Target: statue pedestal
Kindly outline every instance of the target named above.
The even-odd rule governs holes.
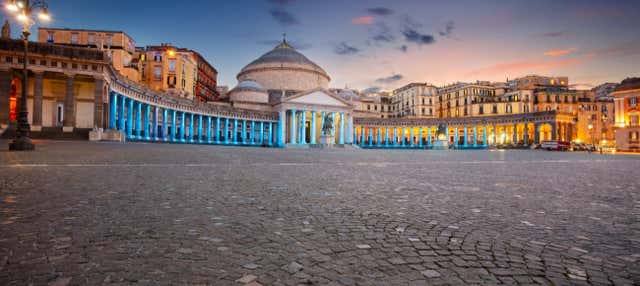
[[[335,146],[335,136],[325,135],[321,135],[319,141],[320,144],[326,147],[332,147],[334,144]]]
[[[433,150],[448,150],[449,148],[449,144],[447,140],[437,140],[433,145]]]

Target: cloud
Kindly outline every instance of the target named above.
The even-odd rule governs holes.
[[[532,35],[533,38],[556,38],[566,36],[566,32],[562,31],[558,31],[560,32],[551,32],[547,33],[539,34]]]
[[[435,38],[431,35],[426,34],[422,34],[416,30],[409,27],[406,27],[403,32],[402,32],[404,36],[406,41],[409,42],[415,43],[419,45],[427,44],[431,44],[435,42]]]
[[[371,33],[373,34],[371,38],[375,43],[389,42],[393,42],[395,40],[395,36],[392,34],[391,30],[385,22],[380,22],[370,29]]]
[[[376,83],[383,84],[390,84],[401,80],[405,77],[400,74],[395,74],[388,77],[379,78],[375,80]]]
[[[568,49],[550,50],[544,53],[545,56],[550,56],[554,57],[558,56],[565,55],[569,54],[577,50],[575,49],[577,48],[568,48]]]
[[[515,74],[524,72],[528,73],[537,72],[551,68],[576,66],[582,64],[584,61],[580,59],[562,58],[561,59],[547,60],[540,60],[524,61],[504,63],[494,65],[474,70],[467,73],[468,76],[483,75],[481,76],[494,75],[500,75]]]
[[[408,51],[408,47],[407,45],[403,45],[398,48],[398,49],[404,53],[407,53]]]
[[[585,54],[589,57],[604,57],[608,56],[613,57],[620,57],[640,54],[640,40],[635,40],[633,41],[625,42],[621,43],[613,44],[603,48],[593,50]]]
[[[345,42],[341,42],[341,43],[334,47],[334,53],[338,54],[339,55],[353,55],[359,53],[361,50],[358,48],[350,45]]]
[[[377,93],[381,91],[381,88],[376,86],[374,86],[372,87],[367,88],[361,91],[363,92],[361,93],[366,94]]]
[[[310,43],[306,43],[304,42],[287,40],[287,43],[294,47],[295,49],[300,50],[307,50],[313,47]],[[280,40],[263,40],[265,41],[261,41],[257,42],[258,44],[272,47],[278,45],[283,41]]]
[[[269,11],[272,17],[279,23],[286,26],[297,24],[299,23],[298,19],[292,14],[285,10],[281,8],[274,8]]]
[[[393,14],[394,12],[393,10],[388,8],[382,7],[373,7],[375,8],[371,8],[367,9],[368,12],[374,15],[381,16],[387,16]]]
[[[440,31],[439,34],[440,36],[447,37],[451,37],[453,31],[455,27],[453,21],[449,21],[446,25],[444,30]]]
[[[369,25],[374,23],[374,18],[370,16],[364,16],[360,17],[354,18],[351,20],[353,24],[360,24]]]
[[[569,88],[574,89],[590,89],[595,87],[595,85],[588,83],[574,83],[569,85]]]

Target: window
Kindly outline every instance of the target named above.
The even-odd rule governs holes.
[[[113,36],[112,34],[108,34],[107,37],[107,46],[110,46],[108,47],[112,46],[113,42]]]
[[[47,40],[48,43],[54,43],[54,32],[52,31],[48,31]]]
[[[367,110],[371,110],[371,106],[369,105],[367,105]]]
[[[638,126],[639,122],[639,116],[637,115],[634,115],[630,116],[630,125],[633,126]]]
[[[170,59],[169,62],[169,72],[175,72],[176,64],[175,59]]]
[[[493,110],[491,111],[495,114],[499,113],[498,112],[498,108],[497,105],[493,105]]]
[[[630,98],[629,99],[629,106],[633,106],[631,107],[637,106],[638,97],[632,97]]]
[[[156,53],[154,56],[154,61],[157,62],[161,62],[162,60],[162,55],[160,53]]]
[[[529,111],[529,106],[528,105],[524,105],[524,107],[523,108],[525,113],[528,113]]]
[[[159,66],[155,66],[154,69],[154,78],[156,79],[160,79],[162,78],[161,71],[161,67]]]
[[[512,107],[509,103],[507,106],[506,104],[506,113],[512,113]]]
[[[78,40],[79,34],[77,33],[72,33],[71,36],[71,44],[78,44]]]
[[[635,143],[639,141],[639,132],[635,131],[631,131],[630,133],[629,131],[629,141],[633,143]]]

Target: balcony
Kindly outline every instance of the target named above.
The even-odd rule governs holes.
[[[95,49],[65,46],[61,46],[47,43],[30,42],[28,47],[29,53],[38,54],[46,56],[55,56],[74,59],[79,59],[101,61],[108,61],[106,54],[102,51]],[[0,42],[0,50],[18,52],[22,53],[24,50],[24,42],[20,40],[6,40],[2,39]]]

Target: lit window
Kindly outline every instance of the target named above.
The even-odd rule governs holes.
[[[88,37],[88,45],[94,45],[95,41],[95,35],[93,34],[89,34]]]
[[[54,43],[54,33],[53,31],[49,31],[48,34],[48,38],[47,42],[50,43]]]
[[[72,33],[71,36],[71,44],[78,44],[78,37],[79,37],[78,33]]]
[[[160,79],[162,78],[161,71],[161,67],[159,66],[155,66],[154,69],[154,78],[156,79]]]
[[[169,72],[175,72],[176,64],[175,59],[170,59],[169,62]]]
[[[639,98],[635,97],[631,97],[630,99],[629,97],[629,105],[632,106],[637,106],[637,99]]]
[[[111,34],[107,35],[107,46],[109,46],[110,47],[113,43],[113,36],[114,35]]]

